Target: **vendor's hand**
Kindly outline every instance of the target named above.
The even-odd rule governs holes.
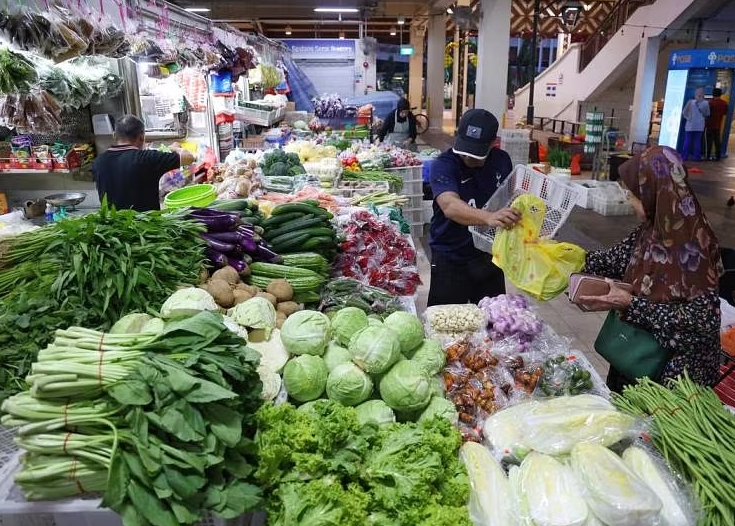
[[[521,215],[519,211],[513,208],[507,207],[494,212],[489,212],[488,218],[486,222],[488,226],[494,227],[511,228],[520,221]]]
[[[590,310],[599,311],[618,309],[627,309],[631,304],[633,296],[627,291],[615,285],[613,280],[607,278],[606,281],[610,287],[608,294],[600,296],[580,296],[577,302]]]

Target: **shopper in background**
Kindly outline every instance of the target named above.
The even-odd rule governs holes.
[[[417,134],[415,117],[410,110],[409,100],[402,98],[397,102],[397,109],[386,118],[378,135],[380,141],[406,149],[416,150],[416,138]]]
[[[672,379],[686,371],[695,382],[710,386],[715,383],[718,376],[720,340],[719,278],[723,271],[717,240],[687,180],[687,174],[679,154],[669,147],[656,146],[649,148],[620,166],[619,171],[636,214],[642,222],[625,240],[607,250],[587,253],[585,272],[632,284],[632,294],[612,284],[608,295],[582,298],[582,303],[593,310],[619,310],[622,321],[649,332],[662,348],[671,353],[658,382]],[[606,383],[615,392],[634,380],[611,368]]]
[[[705,119],[710,115],[710,108],[709,104],[704,97],[704,91],[701,87],[696,89],[694,98],[688,101],[682,113],[686,121],[684,139],[682,149],[682,154],[683,160],[702,161],[702,145],[703,135],[705,128]]]
[[[499,124],[495,116],[486,110],[473,109],[466,112],[461,118],[452,148],[442,153],[432,164],[430,171],[430,183],[433,194],[433,215],[430,226],[431,278],[428,305],[475,303],[487,296],[495,296],[505,292],[504,273],[491,262],[491,255],[475,248],[468,226],[513,227],[520,219],[519,212],[511,208],[490,211],[481,209],[512,170],[512,162],[508,153],[496,147]]]
[[[133,209],[141,212],[160,209],[159,190],[159,181],[164,174],[175,169],[192,164],[195,159],[191,153],[175,145],[171,146],[172,152],[163,152],[145,149],[145,125],[137,116],[127,115],[118,120],[115,125],[115,136],[116,144],[97,157],[93,163],[92,170],[100,200],[107,196],[108,203],[119,209]]]
[[[707,148],[706,152],[707,158],[712,161],[719,161],[721,157],[721,135],[722,123],[728,111],[728,104],[721,97],[723,91],[719,88],[713,88],[713,98],[709,102],[709,115],[706,121],[706,140]]]

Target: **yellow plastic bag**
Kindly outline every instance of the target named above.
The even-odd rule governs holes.
[[[510,205],[521,212],[522,217],[518,224],[511,229],[497,229],[493,244],[493,262],[504,271],[509,281],[538,300],[549,301],[567,289],[570,274],[581,270],[585,262],[585,250],[571,243],[553,241],[538,238],[546,212],[546,206],[543,200],[531,194],[521,194]]]

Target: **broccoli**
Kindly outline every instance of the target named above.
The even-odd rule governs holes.
[[[290,175],[294,176],[299,175],[306,173],[305,170],[302,165],[298,164],[300,165],[291,166],[288,171]]]
[[[286,154],[285,153],[285,158],[283,161],[291,167],[296,166],[301,164],[301,162],[298,154],[294,153],[295,152],[291,152]]]
[[[274,164],[279,162],[286,163],[287,158],[287,154],[283,150],[277,149],[265,154],[263,158],[262,164],[263,168],[267,171]]]
[[[285,177],[289,176],[289,169],[286,163],[278,161],[265,167],[265,175],[272,177]]]

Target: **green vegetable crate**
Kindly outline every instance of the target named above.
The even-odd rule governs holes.
[[[27,502],[15,486],[13,480],[13,474],[19,468],[20,454],[17,447],[13,442],[13,431],[0,425],[0,525],[5,526],[122,526],[121,518],[112,511],[99,507],[100,500],[93,498],[82,498],[58,501]],[[265,526],[266,522],[265,513],[253,513],[244,515],[236,519],[225,520],[214,516],[207,516],[194,526]]]

